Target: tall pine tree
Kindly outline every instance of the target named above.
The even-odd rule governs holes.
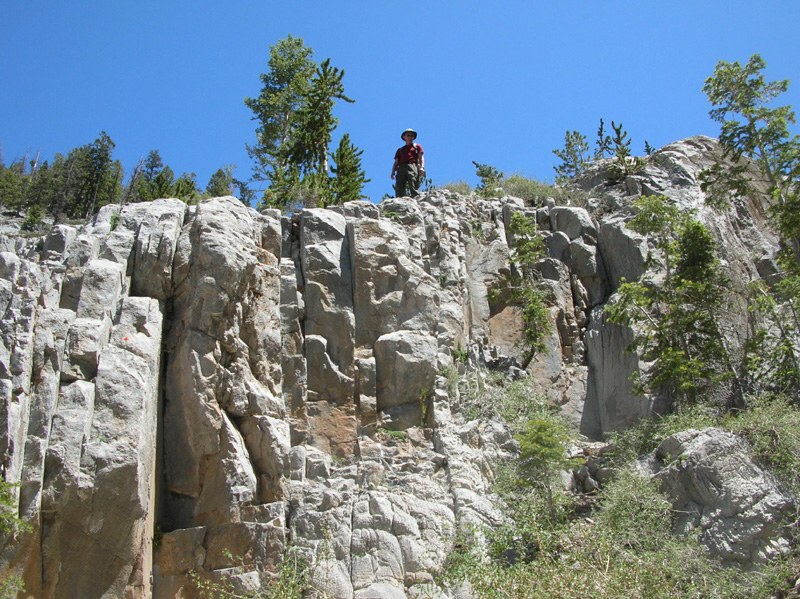
[[[325,205],[334,201],[328,158],[328,148],[338,121],[333,115],[335,100],[353,101],[345,95],[342,80],[345,72],[330,65],[330,58],[317,65],[311,58],[314,52],[305,46],[302,39],[290,36],[270,48],[269,73],[261,75],[263,86],[258,98],[245,98],[245,103],[254,113],[253,119],[260,123],[256,130],[257,143],[247,148],[255,163],[256,178],[270,181],[262,204],[284,208],[293,204]]]
[[[258,122],[255,145],[247,145],[248,154],[255,160],[254,170],[257,179],[270,181],[272,187],[282,187],[285,180],[290,178],[288,156],[296,138],[300,111],[304,104],[316,66],[312,59],[313,50],[305,46],[303,39],[289,36],[270,48],[269,71],[260,75],[262,88],[257,98],[245,97],[244,104],[253,111],[253,120]]]

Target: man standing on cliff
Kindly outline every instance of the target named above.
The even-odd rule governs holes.
[[[416,197],[419,192],[419,185],[425,173],[424,154],[421,145],[414,143],[418,133],[411,129],[407,129],[400,135],[406,144],[399,148],[396,152],[392,169],[391,178],[396,181],[395,186],[395,197]]]

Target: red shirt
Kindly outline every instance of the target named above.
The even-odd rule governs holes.
[[[415,143],[409,146],[405,145],[398,149],[395,155],[395,160],[397,160],[398,164],[405,164],[409,163],[416,164],[418,161],[418,156],[425,154],[421,146],[421,145]]]

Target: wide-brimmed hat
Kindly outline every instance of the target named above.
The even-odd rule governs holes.
[[[409,128],[409,129],[404,130],[402,134],[401,135],[401,140],[405,135],[405,134],[410,132],[411,133],[412,133],[415,140],[417,136],[417,132],[412,129]]]

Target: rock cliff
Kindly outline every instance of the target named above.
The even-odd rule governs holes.
[[[516,444],[501,421],[466,420],[458,407],[462,387],[449,383],[446,372],[475,373],[478,366],[502,367],[519,376],[521,322],[518,308],[490,303],[487,291],[509,267],[508,224],[515,211],[534,217],[545,236],[548,256],[538,266],[548,290],[549,348],[527,368],[538,389],[588,438],[599,438],[659,409],[658,399],[633,394],[629,377],[640,365],[637,356],[624,353],[632,333],[605,320],[602,310],[622,279],[640,276],[648,246],[625,226],[633,196],[657,192],[698,213],[718,240],[727,272],[737,282],[773,274],[776,244],[765,226],[764,204],[746,201],[723,214],[704,207],[697,177],[719,151],[711,138],[690,138],[654,153],[644,171],[612,187],[601,162],[578,182],[591,195],[587,208],[546,203],[535,208],[509,197],[487,200],[438,190],[419,198],[350,203],[333,209],[307,209],[290,216],[274,211],[258,213],[231,197],[210,199],[190,208],[174,198],[123,207],[105,206],[90,225],[57,225],[42,239],[0,236],[0,388],[3,392],[0,449],[6,481],[19,482],[19,514],[33,529],[4,540],[3,568],[22,574],[30,597],[194,597],[192,577],[229,580],[245,590],[276,569],[289,543],[308,557],[318,587],[339,598],[358,599],[445,596],[431,584],[451,548],[456,527],[471,523],[497,525],[504,517],[490,490],[494,460],[513,457]],[[734,304],[725,318],[735,347],[746,307]]]

